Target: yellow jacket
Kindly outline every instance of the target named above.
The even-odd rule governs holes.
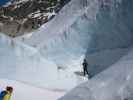
[[[11,94],[8,90],[7,93],[3,98],[3,100],[10,100]]]

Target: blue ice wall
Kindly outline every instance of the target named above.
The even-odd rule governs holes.
[[[123,0],[119,3],[115,1],[114,1],[112,5],[101,3],[99,11],[97,15],[96,14],[96,19],[95,23],[93,23],[91,27],[92,33],[91,40],[88,46],[88,49],[86,55],[86,59],[87,59],[89,64],[88,69],[91,74],[94,75],[109,67],[109,66],[113,64],[117,61],[124,55],[125,55],[128,50],[124,49],[131,47],[133,43],[133,21],[133,12],[132,14],[133,8],[133,1],[131,0],[125,1],[127,0]]]

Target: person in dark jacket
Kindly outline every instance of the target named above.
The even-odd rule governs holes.
[[[85,77],[86,74],[89,75],[88,68],[87,70],[88,64],[86,60],[85,58],[82,64],[83,66],[83,73]]]

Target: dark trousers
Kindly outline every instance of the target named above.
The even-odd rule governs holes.
[[[84,68],[84,77],[86,74],[89,75],[89,73],[87,69],[88,68]]]

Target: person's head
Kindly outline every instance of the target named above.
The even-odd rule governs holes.
[[[6,89],[7,92],[8,90],[11,94],[13,92],[13,88],[11,86],[7,86]]]

